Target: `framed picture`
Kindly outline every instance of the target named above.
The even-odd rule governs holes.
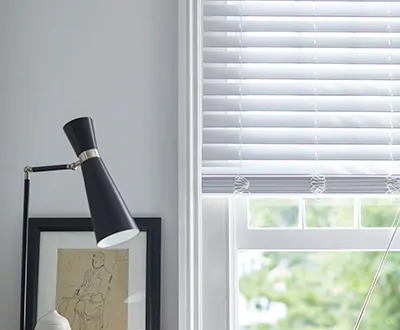
[[[103,249],[97,248],[95,237],[90,218],[30,218],[26,226],[27,230],[24,241],[24,264],[22,277],[21,330],[33,330],[39,318],[48,312],[55,309],[70,322],[72,330],[160,330],[160,276],[161,218],[134,218],[141,232],[135,238],[114,248]]]

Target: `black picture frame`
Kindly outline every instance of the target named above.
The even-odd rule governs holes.
[[[38,285],[39,267],[40,237],[42,232],[89,232],[93,231],[92,222],[90,218],[29,218],[25,227],[26,231],[23,242],[23,263],[21,293],[20,330],[34,330],[35,325],[37,318],[37,305]],[[160,280],[161,258],[161,218],[135,218],[134,219],[141,232],[147,232],[146,249],[146,330],[160,330]]]

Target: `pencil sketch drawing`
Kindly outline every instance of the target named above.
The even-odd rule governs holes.
[[[72,330],[127,330],[127,307],[124,301],[128,294],[128,250],[88,250],[62,249],[58,251],[57,276],[57,289],[56,293],[57,309],[60,314],[67,318],[71,325]]]

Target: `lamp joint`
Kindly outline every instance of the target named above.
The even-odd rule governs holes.
[[[75,161],[77,162],[73,162],[68,165],[68,168],[74,171],[76,171],[81,164],[81,161],[79,160]]]
[[[25,167],[24,168],[25,178],[26,180],[30,180],[31,174],[33,172],[32,167],[28,166],[27,166]]]

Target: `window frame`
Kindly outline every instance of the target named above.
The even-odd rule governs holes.
[[[203,210],[204,214],[203,221],[205,226],[211,226],[213,222],[222,220],[213,219],[222,211],[214,208],[215,215],[208,214],[207,209],[212,205],[211,201],[225,200],[229,205],[229,215],[224,219],[229,237],[228,258],[220,260],[219,272],[227,272],[226,276],[229,280],[220,284],[225,290],[227,299],[225,308],[230,311],[224,329],[238,330],[239,310],[238,311],[239,284],[238,252],[242,250],[267,251],[275,252],[279,251],[296,252],[307,251],[311,252],[324,251],[379,251],[383,254],[387,247],[394,228],[390,227],[355,228],[346,229],[340,228],[271,228],[248,228],[249,213],[248,199],[252,197],[248,195],[204,194],[203,199],[208,203],[203,203]],[[400,251],[400,238],[398,234],[394,239],[390,251]],[[218,242],[212,241],[206,243],[217,247]],[[371,272],[371,281],[376,272]],[[203,289],[208,290],[205,282]],[[203,260],[208,260],[206,255]]]
[[[202,0],[178,0],[178,85],[179,89],[178,102],[178,169],[179,173],[178,194],[178,287],[179,293],[178,330],[202,330],[203,304],[202,294],[204,287],[202,282],[203,266],[203,247],[202,196],[207,198],[224,197],[228,195],[202,195],[201,161],[202,129],[201,97],[202,57]],[[236,330],[237,291],[232,281],[237,282],[236,274],[237,270],[234,253],[240,248],[248,247],[275,250],[306,250],[336,249],[377,250],[384,250],[393,229],[388,228],[360,229],[247,229],[247,207],[243,207],[241,196],[234,196],[235,202],[229,201],[229,209],[234,221],[225,224],[230,238],[228,259],[221,267],[228,275],[226,294],[226,302],[229,315],[224,321],[228,330]],[[400,250],[400,239],[396,238],[393,244],[392,250]],[[319,242],[310,246],[309,240]],[[231,240],[235,235],[239,235],[237,240]],[[339,240],[345,236],[345,241]]]
[[[178,316],[178,330],[201,330],[201,283],[198,275],[201,268],[199,241],[201,234],[201,185],[201,117],[200,99],[201,93],[201,46],[202,2],[197,0],[178,0],[178,117],[178,199]]]

